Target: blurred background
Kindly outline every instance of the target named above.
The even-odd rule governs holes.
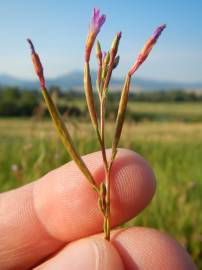
[[[83,155],[100,149],[90,123],[83,90],[83,65],[85,41],[93,7],[99,7],[102,13],[107,14],[107,19],[98,38],[102,45],[103,50],[107,51],[116,32],[123,31],[119,52],[120,56],[120,64],[114,71],[110,86],[106,114],[107,122],[106,135],[108,148],[111,143],[111,131],[113,127],[124,77],[145,42],[159,24],[166,23],[167,27],[148,59],[138,71],[132,82],[126,120],[120,146],[132,149],[148,160],[156,175],[158,186],[156,194],[150,206],[139,215],[123,226],[148,226],[167,232],[181,243],[188,250],[200,269],[202,269],[202,223],[201,207],[202,187],[202,66],[202,19],[201,15],[202,5],[201,0],[173,1],[144,0],[118,1],[71,1],[7,0],[0,3],[0,33],[1,37],[0,54],[0,192],[18,187],[36,179],[51,170],[70,160],[55,131],[42,98],[37,80],[33,71],[30,56],[30,50],[26,41],[28,37],[32,39],[43,63],[48,87],[51,94],[69,128],[79,152]],[[92,57],[91,65],[93,82],[95,83],[97,64],[95,57]]]

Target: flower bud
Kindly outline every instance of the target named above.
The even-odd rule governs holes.
[[[110,61],[110,54],[111,53],[107,52],[104,59],[103,60],[102,75],[102,80],[104,80],[107,74],[109,61]]]
[[[96,56],[98,60],[100,65],[102,64],[102,52],[101,47],[99,41],[97,41],[96,46]]]
[[[92,16],[90,25],[89,29],[89,33],[86,42],[85,57],[85,61],[88,62],[90,61],[90,57],[92,48],[94,44],[96,37],[100,30],[106,19],[106,17],[105,15],[101,15],[100,17],[100,10],[94,8],[93,12],[93,16]]]
[[[143,48],[139,54],[134,64],[130,70],[129,73],[129,74],[131,77],[134,73],[146,59],[151,51],[154,45],[157,41],[160,35],[165,28],[167,26],[164,24],[162,25],[161,25],[155,30],[153,34],[148,40],[145,44]]]
[[[40,82],[41,88],[45,88],[45,81],[43,73],[43,68],[39,57],[34,48],[32,41],[29,39],[27,39],[28,43],[30,44],[32,60],[35,71],[35,73],[36,73],[38,77]]]
[[[122,32],[118,32],[115,37],[112,43],[111,48],[111,58],[112,58],[114,59],[117,53],[119,44],[122,34]]]

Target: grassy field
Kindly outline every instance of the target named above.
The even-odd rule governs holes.
[[[147,119],[145,120],[160,121],[168,121],[187,122],[191,123],[196,122],[202,122],[202,103],[200,102],[189,102],[183,103],[169,102],[161,102],[157,103],[149,102],[129,102],[128,107],[129,112],[131,113],[136,121]]]
[[[202,122],[182,122],[170,121],[150,122],[127,122],[124,127],[123,134],[120,146],[132,149],[139,153],[147,159],[154,170],[157,178],[158,187],[157,192],[150,206],[145,210],[136,218],[128,222],[127,226],[142,225],[156,228],[167,232],[178,240],[181,244],[185,246],[188,250],[200,269],[202,269],[202,217],[201,213],[202,183],[202,169],[201,165],[202,153]],[[32,119],[0,119],[0,190],[5,191],[18,186],[22,185],[35,179],[52,169],[68,161],[69,157],[61,145],[50,121],[35,121]],[[69,125],[72,135],[81,154],[85,154],[99,149],[93,130],[84,122],[73,120]],[[153,109],[156,113],[170,115],[177,113],[191,117],[201,114],[202,110],[197,106],[186,104],[180,107],[168,104],[163,106],[160,103],[158,108],[152,104],[144,104],[144,112],[149,112]],[[107,137],[111,138],[111,124],[107,123]],[[129,104],[129,110],[138,110],[139,105]],[[139,107],[139,113],[143,109]]]

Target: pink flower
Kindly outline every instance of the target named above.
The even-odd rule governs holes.
[[[166,24],[163,24],[159,26],[154,32],[152,36],[153,37],[155,41],[157,41],[162,32],[166,27]]]
[[[130,70],[129,73],[129,74],[131,77],[134,73],[146,59],[148,56],[154,45],[157,41],[162,32],[166,27],[166,25],[164,24],[162,25],[161,25],[156,29],[152,35],[145,44],[143,48],[139,54],[134,64]]]
[[[100,17],[100,10],[95,8],[94,7],[93,14],[89,28],[89,33],[86,41],[85,58],[86,62],[89,62],[92,48],[93,46],[98,33],[99,33],[100,30],[106,19],[106,17],[105,15],[101,15]]]
[[[104,15],[100,16],[100,10],[95,8],[94,7],[93,14],[90,25],[90,32],[94,32],[98,33],[100,30],[106,19],[106,16]]]

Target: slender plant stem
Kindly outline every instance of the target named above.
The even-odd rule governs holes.
[[[98,87],[97,87],[99,98],[100,100],[101,98],[101,93],[100,89],[101,87],[100,88],[101,84],[102,68],[102,63],[99,64],[97,79],[97,83]]]
[[[105,164],[106,167],[107,165],[107,160],[105,150],[101,137],[98,125],[97,117],[94,100],[93,95],[93,91],[91,79],[89,62],[85,62],[84,69],[84,84],[86,97],[87,105],[89,111],[92,124],[96,132],[98,140],[100,144],[103,158],[103,160]]]
[[[110,177],[109,172],[108,161],[106,165],[105,163],[105,176],[106,194],[106,199],[105,197],[106,202],[106,206],[104,219],[105,233],[105,239],[109,241],[110,239]],[[106,103],[106,99],[105,94],[103,97],[102,95],[100,106],[100,129],[101,137],[105,155],[106,155],[105,140],[105,115]],[[103,160],[104,162],[104,159]]]
[[[89,170],[80,156],[77,152],[74,146],[73,142],[69,133],[60,115],[60,114],[52,100],[46,88],[44,87],[43,86],[42,91],[45,100],[48,107],[49,112],[51,116],[57,130],[58,131],[61,138],[65,147],[75,162],[86,177],[94,189],[95,190],[99,193],[98,187],[97,187],[93,177]]]
[[[101,98],[100,111],[100,129],[101,137],[104,148],[105,148],[105,112],[106,98],[104,97]]]
[[[109,241],[110,241],[110,229],[111,225],[110,210],[110,193],[111,167],[112,163],[109,164],[107,161],[107,166],[105,166],[105,175],[106,181],[105,179],[106,191],[106,196],[105,201],[106,199],[106,206],[104,219],[105,235],[105,239]],[[104,152],[106,153],[105,146],[105,118],[106,100],[106,96],[103,96],[101,100],[100,109],[100,115],[101,133],[101,137],[104,148]]]
[[[107,157],[106,158],[106,153],[103,143],[103,141],[102,141],[100,133],[98,129],[96,129],[96,132],[97,136],[101,149],[102,156],[105,168],[109,167],[108,166]]]
[[[111,173],[111,169],[109,166],[106,176],[106,192],[107,190],[106,195],[106,214],[104,222],[105,222],[106,229],[105,234],[105,239],[109,241],[110,241],[110,234],[111,220],[111,216],[110,218],[111,213],[109,212],[111,212],[110,205],[111,207],[110,202],[110,187]]]
[[[101,124],[100,131],[98,127],[97,117],[94,104],[93,97],[92,85],[91,81],[89,63],[85,63],[84,83],[86,91],[86,95],[87,103],[90,115],[91,115],[91,120],[96,132],[97,137],[100,145],[105,172],[105,174],[106,180],[108,177],[108,163],[106,155],[105,145],[104,136],[104,124],[105,108],[105,104],[103,96],[100,91],[99,79],[98,82],[98,89],[100,104],[100,115],[101,119],[100,120]],[[108,206],[106,206],[104,210],[104,227],[107,228],[103,231],[105,231],[105,238],[109,240],[110,236],[109,227],[110,229],[109,218],[110,214],[110,210]],[[106,186],[108,187],[106,191],[108,194],[109,190],[109,186],[108,181],[107,179],[106,182]],[[105,200],[105,196],[104,198],[100,198]],[[108,196],[106,193],[106,197]],[[108,205],[110,206],[109,202]]]

